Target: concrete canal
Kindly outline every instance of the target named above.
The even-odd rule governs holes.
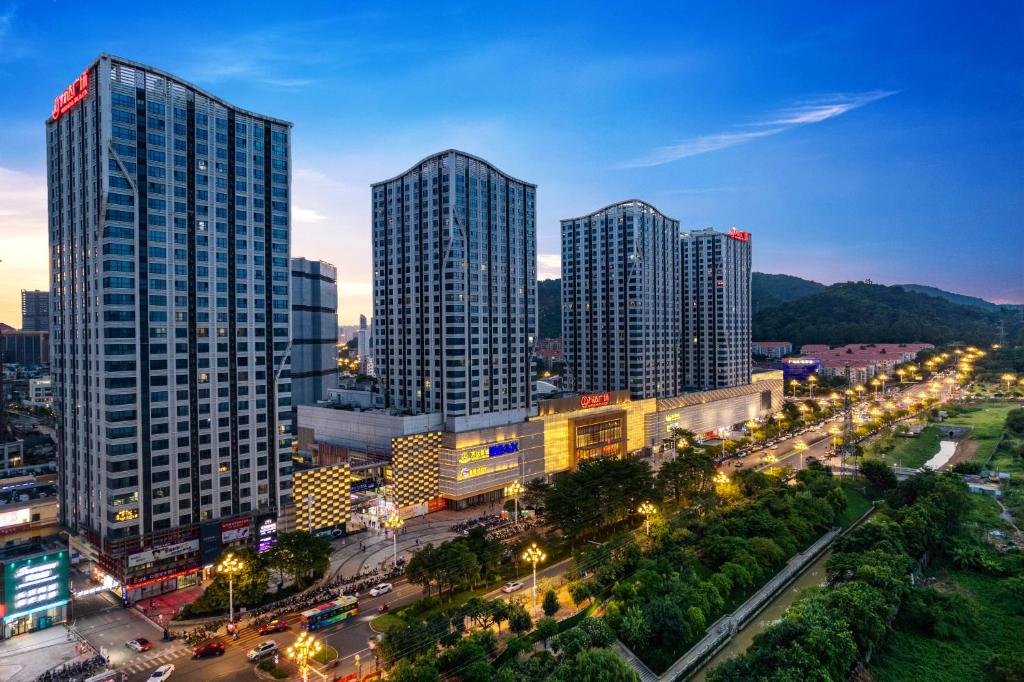
[[[720,663],[731,657],[744,653],[750,646],[754,637],[773,621],[778,620],[789,606],[794,602],[801,591],[808,587],[823,585],[826,577],[825,564],[831,553],[831,549],[820,557],[785,590],[781,592],[762,610],[760,614],[743,629],[737,633],[729,643],[690,678],[695,682],[703,682],[710,671]]]

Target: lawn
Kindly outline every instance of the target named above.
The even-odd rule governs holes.
[[[914,468],[919,468],[939,451],[940,433],[936,426],[927,426],[916,436],[885,435],[870,443],[865,449],[865,457],[878,459],[895,466]]]
[[[871,506],[871,500],[862,492],[862,488],[849,484],[844,483],[843,488],[847,498],[847,505],[838,520],[839,525],[845,528],[850,526],[866,512]]]
[[[969,439],[979,441],[980,445],[975,458],[978,461],[987,462],[992,454],[1004,428],[1007,413],[1016,406],[1012,404],[1003,402],[992,402],[983,404],[968,412],[950,417],[946,423],[971,427],[971,431],[968,435]]]
[[[931,637],[898,626],[890,635],[883,647],[875,653],[868,667],[876,682],[957,682],[988,679],[989,662],[994,654],[999,653],[1024,658],[1024,616],[1020,597],[1013,594],[999,577],[957,570],[947,563],[936,563],[928,573],[940,576],[939,589],[958,591],[970,601],[977,614],[976,626],[963,630],[959,639]]]
[[[320,651],[319,651],[311,657],[316,661],[324,665],[338,658],[338,651],[330,645],[324,644]]]

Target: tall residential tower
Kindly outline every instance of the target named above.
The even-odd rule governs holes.
[[[532,347],[536,321],[536,186],[505,174],[482,159],[452,149],[428,157],[395,178],[372,185],[374,283],[373,338],[375,366],[386,408],[409,414],[440,413],[463,424],[473,421],[525,418],[532,402]]]
[[[682,282],[679,276],[679,223],[645,202],[635,199],[613,204],[586,216],[562,221],[562,330],[568,385],[579,392],[629,390],[633,399],[674,396],[680,394],[680,309]]]
[[[50,331],[49,316],[49,291],[29,290],[21,290],[22,318],[22,331],[39,331],[46,332]]]
[[[290,381],[288,377],[291,123],[240,109],[166,72],[103,54],[55,98],[52,114],[46,122],[54,396],[57,415],[61,522],[72,533],[72,542],[124,586],[129,600],[195,583],[203,565],[215,559],[223,544],[247,537],[256,517],[269,518],[290,498]]]
[[[291,258],[291,294],[292,328],[291,369],[293,406],[312,405],[327,398],[327,390],[338,387],[337,317],[337,271],[334,265],[321,261],[311,261],[304,258]]]
[[[751,234],[733,228],[727,233],[706,229],[685,232],[681,237],[683,296],[682,316],[684,389],[689,390],[707,390],[749,384],[751,374]]]

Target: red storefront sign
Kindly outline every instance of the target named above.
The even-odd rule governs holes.
[[[746,231],[739,231],[734,227],[729,228],[728,236],[731,238],[736,240],[745,242],[749,242],[751,238],[751,233]]]
[[[431,513],[447,509],[447,500],[443,497],[438,496],[427,501],[427,507],[428,513]]]
[[[605,406],[609,405],[611,396],[609,391],[604,393],[584,395],[580,396],[580,406],[582,409]]]
[[[89,85],[89,77],[88,70],[80,76],[59,95],[54,100],[52,115],[52,119],[56,120],[88,95]]]

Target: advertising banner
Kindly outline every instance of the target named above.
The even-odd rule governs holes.
[[[223,544],[227,544],[245,540],[249,537],[250,531],[250,520],[247,518],[243,519],[237,519],[224,521],[220,523],[221,535],[221,540]]]
[[[65,550],[18,561],[12,561],[4,564],[4,603],[7,615],[5,619],[10,619],[26,612],[67,603],[69,591],[68,566],[68,554]]]

